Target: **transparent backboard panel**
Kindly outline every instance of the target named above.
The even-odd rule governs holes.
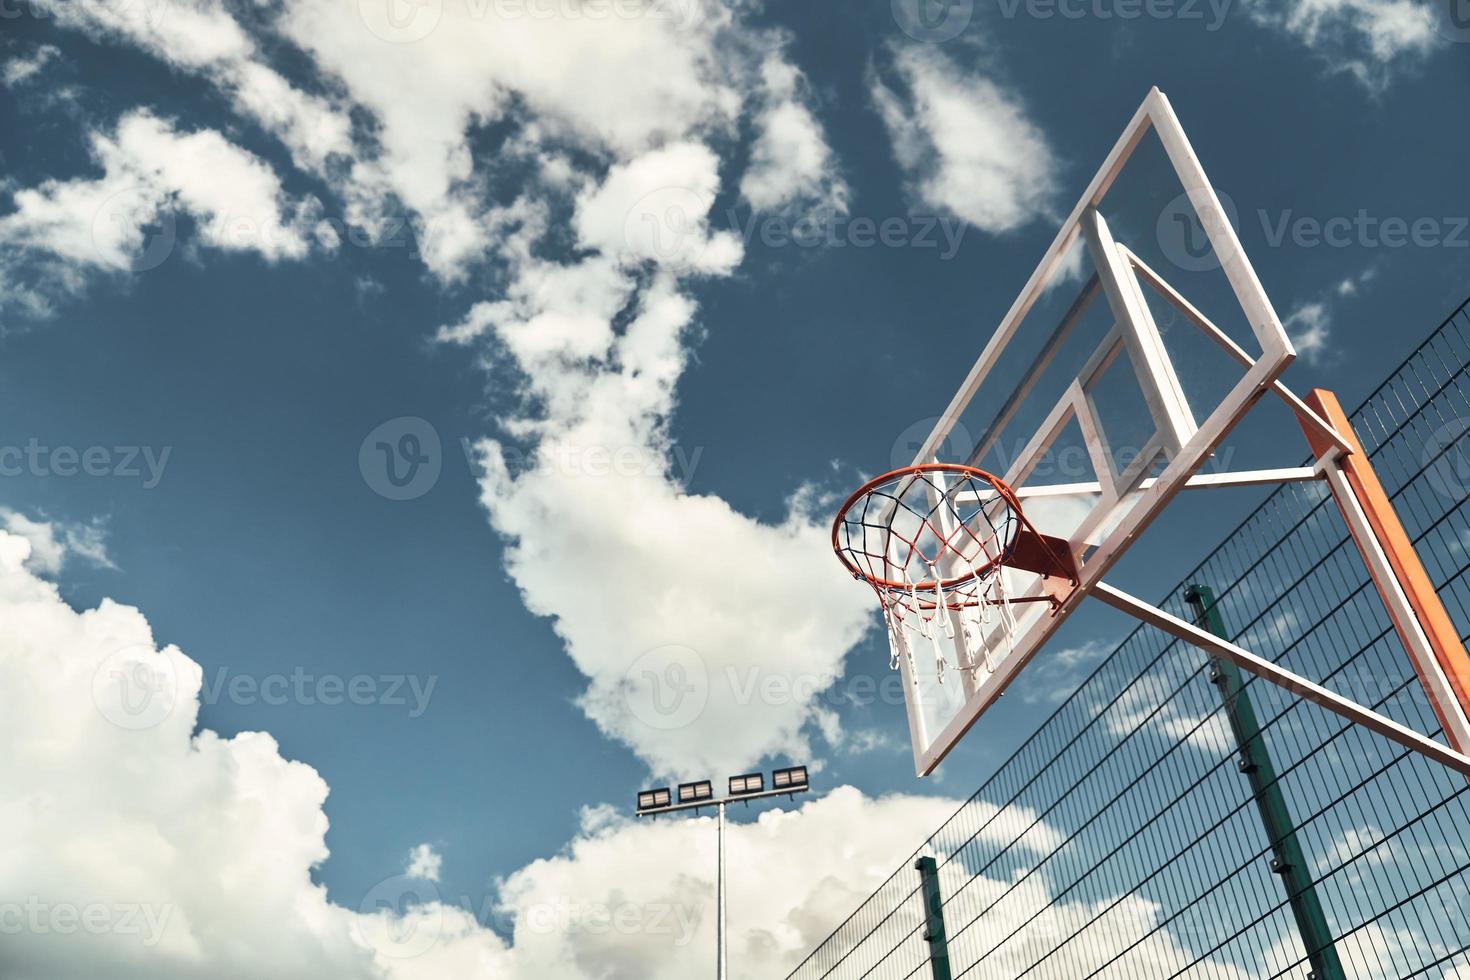
[[[1165,99],[1155,89],[1062,228],[1029,284],[1016,283],[1019,299],[991,336],[978,338],[979,362],[914,462],[962,463],[989,471],[1012,485],[1037,532],[1064,541],[1078,564],[1079,589],[1060,604],[1015,601],[1055,594],[1055,584],[1029,572],[1008,571],[1011,619],[987,624],[986,663],[974,663],[975,649],[950,636],[919,637],[911,644],[911,723],[920,773],[931,769],[1132,541],[1194,474],[1224,469],[1214,451],[1294,356],[1281,325],[1246,258],[1234,229],[1234,201],[1215,195]]]

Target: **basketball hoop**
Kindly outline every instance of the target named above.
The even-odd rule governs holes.
[[[1077,585],[1077,573],[1066,542],[1039,534],[1026,518],[1015,492],[1001,479],[983,470],[958,464],[933,463],[902,468],[872,479],[851,495],[838,512],[831,532],[834,551],[853,577],[866,581],[878,596],[890,638],[891,668],[913,660],[909,632],[932,641],[940,683],[947,668],[964,670],[995,669],[990,655],[1000,641],[1013,642],[1016,624],[1010,605],[1024,601],[1058,602],[1054,589],[1039,597],[1017,598],[1008,593],[1005,569],[1014,568]],[[965,663],[949,664],[941,645],[941,634],[949,641],[961,640]]]

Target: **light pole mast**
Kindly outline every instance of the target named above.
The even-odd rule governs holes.
[[[722,800],[717,806],[718,816],[718,864],[717,887],[717,980],[726,980],[727,974],[726,934],[725,831],[725,814],[726,802]]]
[[[717,904],[716,927],[716,980],[727,980],[728,963],[725,838],[726,834],[726,806],[733,802],[747,802],[781,796],[794,798],[795,794],[810,790],[806,766],[793,766],[772,772],[771,789],[766,789],[762,773],[751,773],[729,778],[729,796],[715,799],[711,782],[706,780],[678,785],[677,796],[667,786],[637,793],[636,816],[640,818],[687,811],[696,811],[713,805],[717,812]]]

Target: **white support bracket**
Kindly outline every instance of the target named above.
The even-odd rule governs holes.
[[[1271,470],[1240,471],[1212,474],[1195,474],[1185,484],[1185,489],[1209,489],[1268,485],[1275,486],[1289,483],[1310,482],[1327,479],[1325,474],[1313,467],[1294,467]],[[1099,482],[1083,482],[1081,483],[1023,486],[1015,488],[1016,496],[1023,501],[1034,498],[1096,494],[1103,492]],[[1149,490],[1157,481],[1152,477],[1140,482],[1139,489]],[[968,500],[965,496],[957,495],[957,500]]]
[[[1225,658],[1245,670],[1421,755],[1470,778],[1470,758],[1401,724],[1231,643],[1203,629],[1102,582],[1097,582],[1091,594],[1110,606],[1158,628],[1213,655]]]

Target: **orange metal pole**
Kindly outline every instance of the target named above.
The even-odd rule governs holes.
[[[1368,522],[1378,547],[1382,550],[1435,657],[1464,713],[1470,714],[1470,657],[1416,552],[1335,394],[1325,389],[1313,389],[1303,401],[1343,436],[1354,452],[1335,461]],[[1413,662],[1421,683],[1452,747],[1465,754],[1470,746],[1456,744],[1452,726],[1425,673],[1429,666],[1418,662],[1413,655],[1418,645],[1413,638],[1413,626],[1394,615],[1392,604],[1386,603],[1395,627]],[[1304,425],[1304,431],[1315,455],[1320,459],[1331,452],[1331,445]],[[1370,543],[1360,540],[1354,530],[1355,543],[1366,558]],[[1377,582],[1381,592],[1391,583]]]

